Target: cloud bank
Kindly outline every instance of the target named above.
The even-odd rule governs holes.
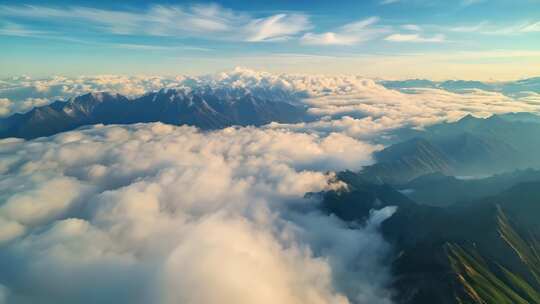
[[[340,187],[326,170],[357,168],[369,162],[374,146],[337,133],[326,136],[282,130],[264,130],[253,128],[233,128],[207,133],[188,127],[175,127],[157,123],[126,126],[98,126],[31,141],[7,139],[0,142],[1,195],[0,216],[0,253],[2,296],[10,303],[120,303],[365,303],[389,303],[390,292],[385,288],[390,276],[381,259],[388,248],[377,231],[378,218],[391,216],[393,209],[377,211],[365,228],[352,230],[336,218],[321,214],[317,208],[317,202],[303,196],[307,192]]]
[[[336,76],[289,74],[274,74],[238,68],[232,71],[202,76],[149,77],[145,76],[130,77],[124,76],[104,76],[69,78],[63,77],[54,77],[46,79],[33,79],[26,77],[4,79],[0,84],[0,115],[5,116],[15,112],[26,111],[36,105],[43,105],[59,99],[65,99],[89,92],[108,91],[129,96],[136,96],[163,88],[175,88],[185,90],[210,87],[215,89],[226,88],[240,88],[254,94],[259,94],[266,98],[276,98],[280,100],[301,102],[307,105],[310,113],[314,118],[314,122],[292,125],[278,125],[274,124],[268,127],[288,128],[293,130],[314,131],[328,133],[339,132],[355,138],[370,139],[386,131],[405,126],[419,127],[444,121],[454,121],[467,114],[485,117],[495,113],[518,112],[540,112],[540,101],[539,94],[531,91],[517,92],[508,95],[498,92],[475,89],[469,89],[452,92],[437,88],[416,88],[399,90],[389,89],[377,81],[359,76]]]

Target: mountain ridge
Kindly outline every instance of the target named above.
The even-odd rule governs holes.
[[[198,127],[204,130],[221,128],[236,125],[246,126],[251,125],[260,126],[274,121],[286,123],[302,121],[306,111],[304,107],[288,100],[281,100],[279,96],[274,99],[268,99],[260,97],[248,90],[240,89],[215,89],[208,87],[203,87],[195,90],[165,89],[148,93],[139,97],[130,99],[122,95],[103,92],[89,93],[64,101],[56,101],[49,105],[34,108],[26,113],[17,113],[0,120],[0,138],[13,137],[19,137],[27,139],[52,135],[60,132],[72,130],[81,126],[100,123],[105,124],[125,124],[151,122],[160,122],[178,125],[184,124]]]

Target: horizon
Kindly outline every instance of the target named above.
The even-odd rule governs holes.
[[[268,73],[274,75],[312,76],[319,77],[359,77],[376,81],[395,81],[418,80],[426,80],[435,82],[456,81],[477,81],[492,84],[512,82],[516,82],[526,80],[540,78],[540,74],[533,75],[514,78],[503,79],[459,78],[439,78],[417,77],[410,78],[408,77],[371,77],[358,73],[325,73],[279,72],[280,71],[273,72],[260,69],[254,69],[242,66],[236,66],[229,69],[222,69],[210,72],[192,73],[149,74],[139,73],[131,74],[127,73],[79,74],[61,74],[39,75],[23,74],[11,75],[0,78],[0,80],[8,80],[21,79],[26,77],[30,79],[37,80],[60,78],[96,78],[103,77],[154,78],[194,77],[206,77],[218,75],[224,73],[231,73],[239,71],[246,71],[258,73]]]

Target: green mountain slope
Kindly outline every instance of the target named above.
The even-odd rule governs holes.
[[[331,192],[325,194],[322,206],[327,212],[332,213],[346,221],[363,222],[370,210],[392,205],[398,206],[396,213],[382,224],[381,229],[384,236],[393,246],[394,250],[390,257],[394,279],[392,285],[396,293],[395,302],[405,304],[451,304],[539,303],[540,283],[540,223],[540,182],[520,183],[497,195],[448,207],[439,207],[417,204],[388,185],[372,184],[351,171],[337,175],[340,179],[350,185],[349,191]]]
[[[519,234],[513,227],[505,213],[499,207],[497,216],[500,235],[515,252],[526,270],[525,276],[515,272],[501,264],[490,261],[486,261],[476,249],[466,249],[456,244],[447,244],[447,250],[451,265],[462,288],[461,294],[457,296],[458,303],[509,303],[540,303],[540,244],[534,236],[526,239]]]

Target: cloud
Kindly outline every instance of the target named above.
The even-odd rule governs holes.
[[[485,21],[479,23],[470,25],[464,25],[452,27],[449,29],[450,31],[468,33],[475,32],[479,32],[485,28],[489,25],[489,23]]]
[[[266,41],[284,39],[289,36],[297,34],[310,28],[308,17],[300,14],[280,14],[272,15],[262,18],[254,18],[247,14],[234,11],[215,4],[205,5],[198,4],[189,6],[182,6],[152,5],[146,11],[123,10],[112,10],[75,6],[60,8],[44,6],[24,5],[8,5],[0,6],[0,15],[12,18],[18,18],[21,22],[30,19],[45,20],[53,24],[73,30],[92,30],[96,32],[117,35],[140,35],[174,37],[187,37],[220,40],[243,41]],[[3,30],[6,32],[23,34],[32,32],[27,30],[23,31],[14,28]]]
[[[333,32],[327,32],[319,34],[311,33],[307,33],[300,39],[304,44],[319,45],[351,45],[356,43],[360,40],[356,37],[338,34]]]
[[[347,24],[339,28],[335,32],[315,33],[307,33],[302,36],[300,40],[303,44],[314,45],[351,45],[370,40],[387,31],[385,28],[377,28],[371,27],[379,21],[379,17],[371,17],[366,19],[361,20]]]
[[[0,141],[0,158],[3,162],[0,184],[2,202],[0,206],[1,268],[2,296],[10,303],[98,302],[103,303],[254,303],[348,303],[362,301],[385,304],[390,302],[390,292],[385,288],[391,277],[382,261],[389,248],[377,230],[381,217],[391,216],[392,212],[376,212],[364,228],[352,229],[336,218],[320,213],[315,199],[303,197],[306,192],[342,187],[327,170],[354,168],[370,163],[374,146],[340,134],[321,135],[272,129],[232,128],[211,132],[202,132],[190,127],[177,127],[154,123],[125,126],[97,126],[30,141],[8,139]]]
[[[405,24],[401,26],[403,29],[411,31],[421,31],[422,29],[419,25],[413,24]]]
[[[379,3],[382,5],[385,5],[392,4],[400,2],[400,0],[383,0]]]
[[[385,39],[386,41],[397,42],[433,42],[437,43],[444,42],[446,39],[444,35],[442,34],[438,34],[430,37],[424,36],[417,34],[401,34],[397,33],[399,34],[392,34],[386,37]]]
[[[18,24],[10,22],[4,22],[0,28],[0,36],[4,35],[5,36],[29,37],[43,35],[47,34],[48,33],[44,31],[40,31],[32,30]]]
[[[347,169],[356,170],[372,162],[372,153],[383,147],[372,143],[388,131],[405,126],[420,128],[433,123],[456,120],[469,113],[479,116],[509,112],[540,112],[540,96],[532,92],[522,92],[513,96],[473,89],[454,93],[439,89],[418,88],[399,91],[386,88],[378,82],[358,76],[335,76],[268,73],[239,68],[232,71],[197,77],[138,77],[112,76],[34,79],[27,77],[11,78],[0,82],[2,105],[11,109],[13,103],[50,96],[71,96],[85,90],[115,90],[137,95],[147,90],[168,87],[188,89],[199,86],[244,88],[255,94],[294,96],[306,105],[314,121],[296,124],[271,124],[258,128],[230,128],[208,132],[185,126],[178,127],[157,123],[122,126],[94,126],[30,141],[11,139],[0,140],[0,280],[0,301],[22,303],[94,302],[107,303],[361,303],[390,304],[392,292],[385,287],[393,280],[388,266],[383,259],[391,249],[378,232],[379,224],[396,210],[392,207],[373,212],[365,226],[353,229],[335,217],[321,213],[316,198],[304,197],[305,193],[333,189],[346,190],[343,184],[335,182],[333,171]]]
[[[484,21],[476,24],[461,25],[448,28],[449,31],[458,32],[470,33],[474,33],[486,35],[523,35],[540,31],[540,21],[524,21],[516,22],[512,24],[500,24]]]
[[[537,22],[531,23],[530,23],[523,26],[520,31],[523,32],[527,32],[525,33],[532,32],[540,32],[540,21]]]
[[[488,92],[480,90],[468,90],[460,92],[450,92],[440,89],[421,89],[402,91],[388,89],[373,80],[358,76],[338,76],[291,74],[275,74],[240,68],[231,71],[197,77],[187,76],[164,77],[158,76],[138,76],[134,77],[107,75],[103,76],[69,78],[63,77],[54,77],[43,79],[35,79],[24,77],[6,79],[0,82],[0,108],[5,115],[18,111],[26,111],[33,106],[45,104],[58,99],[63,100],[88,92],[107,91],[132,96],[136,96],[163,88],[176,88],[180,90],[190,90],[197,87],[228,88],[240,88],[258,94],[264,98],[276,98],[280,100],[298,100],[306,104],[310,113],[321,119],[315,124],[348,124],[362,118],[366,126],[358,125],[357,131],[346,134],[374,133],[369,131],[381,129],[372,125],[382,118],[388,119],[392,117],[395,122],[391,124],[381,121],[382,130],[386,129],[391,125],[396,127],[412,123],[419,126],[440,121],[455,119],[468,113],[484,116],[489,114],[516,111],[537,111],[534,101],[534,96],[517,95],[507,96],[498,92]],[[470,52],[452,54],[460,60],[467,60],[481,58],[498,58],[538,56],[535,52],[514,52],[493,51],[480,53]],[[394,117],[402,112],[409,117]],[[339,119],[334,121],[327,121],[327,116]],[[442,109],[446,110],[448,115],[440,115]],[[343,116],[350,116],[345,121]]]
[[[246,39],[249,41],[257,42],[260,41],[267,41],[285,39],[292,35],[302,32],[309,28],[310,24],[308,18],[303,15],[293,15],[280,14],[269,17],[251,21],[247,27],[249,31],[253,32],[251,36]]]

